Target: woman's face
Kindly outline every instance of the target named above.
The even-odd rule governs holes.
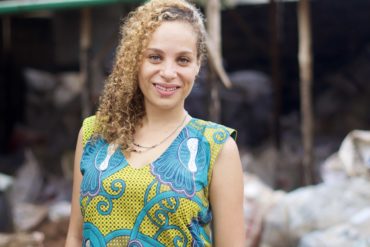
[[[143,60],[140,66],[138,76],[139,82],[139,86],[144,96],[145,107],[147,108],[151,106],[157,108],[164,109],[183,108],[185,99],[190,93],[194,83],[195,78],[199,71],[200,64],[197,58],[197,35],[192,27],[189,23],[178,21],[165,21],[154,31],[148,45],[143,54]]]

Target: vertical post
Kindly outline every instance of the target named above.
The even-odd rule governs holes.
[[[282,86],[279,65],[280,58],[279,43],[279,30],[280,26],[278,13],[277,4],[276,0],[270,0],[269,4],[270,18],[270,48],[271,66],[271,70],[274,96],[273,101],[274,102],[273,107],[272,132],[273,139],[276,150],[280,150],[281,144],[281,129],[280,125],[281,103],[281,88]]]
[[[81,9],[81,16],[80,39],[80,77],[82,81],[83,87],[81,98],[82,114],[83,119],[91,114],[91,109],[92,109],[90,97],[91,97],[91,85],[89,82],[89,62],[91,43],[91,9],[87,8]]]
[[[312,57],[311,38],[312,40],[311,30],[310,9],[309,0],[300,0],[298,4],[299,50],[298,61],[299,59],[300,77],[301,110],[302,125],[301,127],[304,152],[302,160],[304,181],[305,185],[313,184],[314,180],[313,165],[314,156],[313,151],[313,122],[312,99],[312,90],[311,92],[313,78]]]
[[[2,17],[2,33],[3,45],[3,49],[4,55],[6,54],[7,56],[10,52],[11,48],[11,21],[10,16],[7,15]]]
[[[216,53],[221,54],[221,17],[220,13],[221,9],[219,0],[208,0],[206,9],[207,23],[207,28],[209,37],[212,41]],[[210,94],[208,105],[209,113],[209,119],[215,122],[220,122],[221,106],[218,85],[216,80],[216,76],[215,69],[210,65],[209,67],[208,86]],[[222,57],[221,55],[218,57]]]
[[[0,185],[0,203],[2,210],[2,218],[0,222],[0,232],[14,232],[13,212],[10,198],[9,197],[9,189],[13,182],[10,177],[8,177],[0,173],[0,180],[2,180],[2,185]],[[11,53],[11,20],[10,16],[6,15],[2,17],[2,41],[3,47],[1,47],[0,55],[0,65],[2,66],[9,67],[9,60]],[[0,130],[0,138],[8,139],[9,128],[1,124],[0,127],[2,127]],[[5,101],[6,103],[10,100],[9,89],[9,85],[6,85],[1,89],[6,91],[5,94],[1,93],[2,96],[5,96]],[[0,149],[6,149],[6,142],[0,141]],[[4,105],[9,107],[9,103]],[[4,113],[3,109],[0,113]],[[7,80],[5,83],[9,83]],[[9,111],[5,111],[6,114]]]

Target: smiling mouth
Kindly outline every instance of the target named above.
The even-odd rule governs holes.
[[[167,92],[174,92],[175,90],[181,88],[178,86],[163,86],[159,84],[155,83],[152,84],[159,90]]]

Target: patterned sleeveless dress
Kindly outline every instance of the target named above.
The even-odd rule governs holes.
[[[209,200],[209,187],[216,158],[223,145],[229,136],[236,137],[236,131],[221,125],[193,118],[181,131],[165,152],[155,161],[141,168],[134,168],[128,163],[120,149],[100,138],[91,138],[94,130],[95,115],[84,120],[83,127],[83,142],[84,148],[80,166],[83,177],[80,190],[80,205],[83,218],[83,246],[128,246],[132,247],[141,246],[211,246],[212,242],[211,237],[210,224],[212,216]]]

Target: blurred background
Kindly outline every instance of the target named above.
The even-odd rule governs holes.
[[[288,0],[204,0],[195,2],[205,14],[210,35],[209,56],[186,103],[187,111],[193,116],[218,122],[236,129],[238,133],[238,144],[245,174],[245,213],[247,246],[284,247],[357,246],[370,247],[370,28],[370,0]],[[37,0],[0,1],[1,33],[0,48],[0,246],[63,246],[68,225],[72,184],[72,174],[75,143],[83,119],[95,112],[106,76],[110,73],[119,36],[119,26],[126,14],[144,1],[136,0],[71,0],[65,1]]]

